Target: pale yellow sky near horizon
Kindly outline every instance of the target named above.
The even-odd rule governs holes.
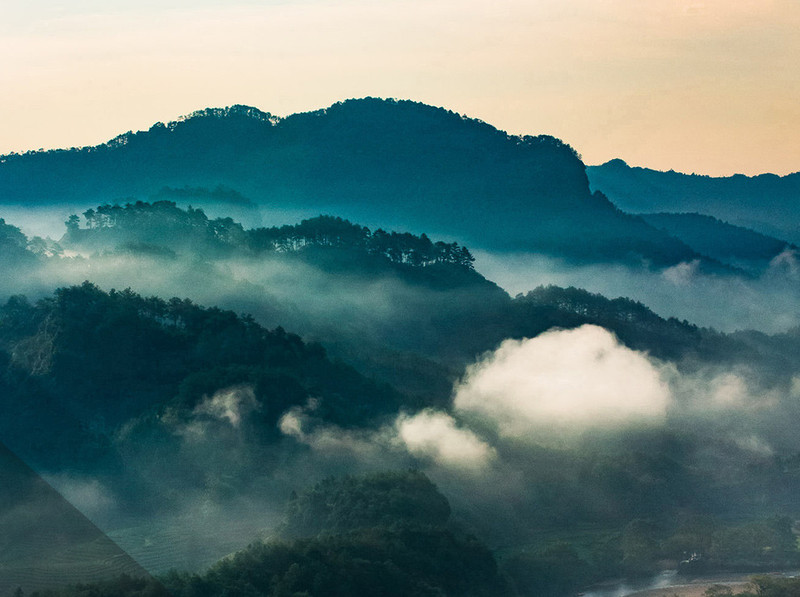
[[[255,1],[171,0],[76,0],[68,5],[54,0],[0,0],[0,51],[5,58],[0,73],[0,152],[97,144],[125,131],[142,129],[204,107],[244,103],[278,115],[321,108],[346,98],[372,96],[411,99],[444,107],[483,120],[510,133],[555,135],[573,146],[589,165],[620,157],[632,165],[716,175],[796,172],[800,163],[800,0],[649,0],[636,2],[619,0],[342,0]]]

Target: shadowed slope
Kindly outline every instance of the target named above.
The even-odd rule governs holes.
[[[114,578],[123,574],[139,578],[149,578],[147,572],[4,445],[0,444],[0,597],[11,596],[18,586],[28,593],[33,590]]]

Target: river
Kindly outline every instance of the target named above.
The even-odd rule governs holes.
[[[800,575],[798,571],[735,573],[690,577],[679,575],[677,570],[666,570],[651,579],[634,581],[624,580],[619,582],[595,586],[583,592],[583,597],[625,597],[633,595],[640,597],[656,597],[677,595],[681,597],[699,597],[709,587],[715,584],[732,586],[735,590],[742,590],[748,583],[748,579],[755,574],[767,574],[794,577]]]

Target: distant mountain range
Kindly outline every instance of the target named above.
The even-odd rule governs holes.
[[[658,213],[641,215],[645,221],[655,227],[661,229],[691,246],[704,255],[739,268],[756,273],[776,263],[787,252],[796,251],[797,247],[782,240],[762,234],[750,229],[726,223],[711,216],[694,213]]]
[[[714,216],[733,224],[750,228],[759,232],[800,244],[800,172],[783,176],[767,174],[751,177],[738,174],[730,177],[712,177],[694,174],[683,174],[672,171],[664,172],[638,167],[631,167],[622,160],[616,159],[598,166],[589,166],[586,170],[592,188],[602,190],[620,209],[634,213],[673,212],[691,212]]]
[[[591,192],[584,165],[572,147],[550,136],[511,136],[481,121],[415,102],[366,98],[338,103],[326,109],[279,118],[247,106],[199,111],[177,122],[155,125],[145,132],[127,133],[97,147],[8,155],[0,158],[0,204],[25,206],[61,204],[86,205],[142,199],[176,199],[176,192],[188,200],[193,190],[223,188],[216,199],[246,208],[249,199],[265,210],[301,211],[306,215],[330,213],[361,222],[448,236],[480,248],[541,252],[576,262],[619,262],[664,267],[702,257],[685,243],[616,208],[601,192]],[[196,197],[201,203],[215,200],[214,191],[203,191]],[[705,260],[708,269],[718,266]]]

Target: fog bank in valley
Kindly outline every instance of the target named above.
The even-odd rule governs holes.
[[[698,262],[686,262],[664,269],[649,269],[645,263],[640,269],[617,265],[575,265],[538,254],[508,254],[475,250],[476,269],[485,276],[494,281],[513,296],[541,285],[574,286],[610,297],[624,296],[643,303],[663,317],[672,317],[727,332],[746,329],[754,329],[777,334],[800,324],[800,264],[796,251],[788,249],[772,260],[767,271],[755,278],[733,275],[712,275],[699,272]]]
[[[151,571],[163,571],[173,566],[197,570],[275,529],[289,495],[327,477],[412,467],[426,472],[451,500],[461,522],[495,545],[527,545],[543,525],[604,524],[621,528],[637,516],[677,517],[679,512],[704,509],[727,517],[789,511],[784,486],[768,488],[776,498],[765,507],[749,491],[752,466],[782,474],[800,448],[792,423],[800,414],[800,372],[790,358],[773,358],[777,346],[792,346],[793,336],[777,340],[764,335],[722,336],[687,326],[670,327],[621,303],[595,301],[609,316],[608,328],[579,322],[580,299],[560,310],[558,304],[515,301],[467,267],[435,268],[370,257],[326,237],[320,248],[304,239],[290,238],[298,248],[248,253],[235,243],[195,245],[176,235],[159,244],[149,239],[120,239],[85,227],[90,242],[65,248],[42,240],[35,255],[12,230],[16,251],[1,257],[6,274],[0,280],[1,299],[24,293],[31,301],[52,296],[53,289],[90,281],[104,290],[129,288],[145,296],[188,297],[195,303],[250,314],[258,324],[301,334],[306,341],[321,340],[333,358],[343,358],[377,382],[400,383],[400,408],[364,423],[333,419],[314,389],[266,419],[255,382],[224,381],[189,404],[169,403],[141,412],[117,428],[102,430],[122,465],[117,471],[47,470],[49,481]],[[796,255],[787,252],[761,278],[704,274],[691,262],[665,269],[568,265],[539,255],[506,255],[478,252],[476,269],[513,295],[550,282],[640,300],[660,314],[728,330],[751,327],[769,332],[785,332],[799,321]],[[635,334],[650,325],[673,331],[674,357],[656,357],[645,348],[652,338]],[[52,329],[30,330],[37,341],[50,342]],[[342,402],[358,406],[361,395],[346,395]],[[330,220],[348,234],[361,228]],[[278,365],[267,382],[278,383],[283,372]],[[236,368],[214,373],[224,380]],[[228,224],[232,237],[244,231]]]

